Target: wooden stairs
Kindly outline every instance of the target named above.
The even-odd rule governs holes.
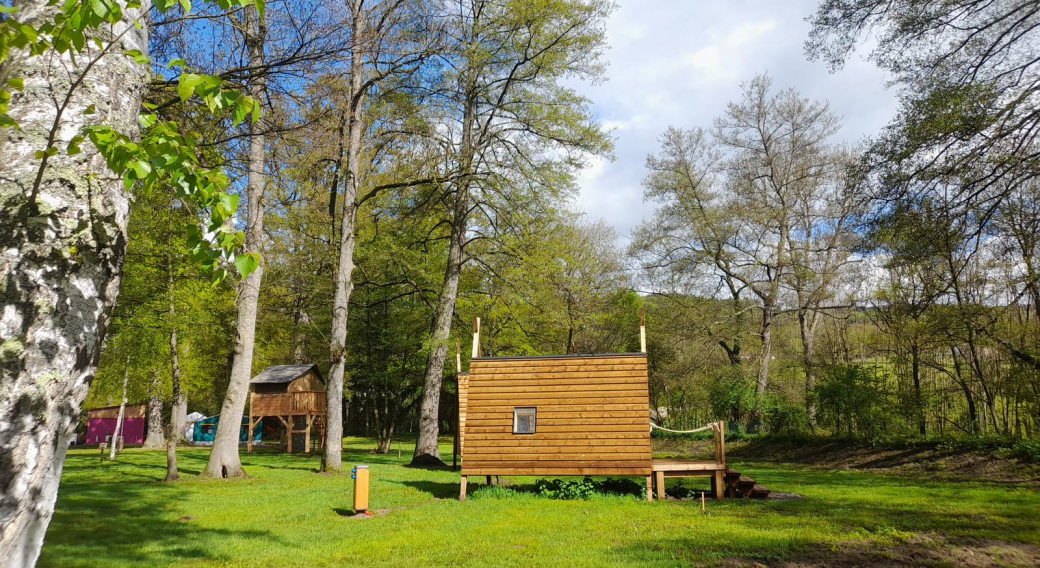
[[[724,476],[725,486],[725,497],[730,498],[750,498],[763,499],[768,497],[770,493],[769,489],[756,483],[754,479],[743,475],[738,471],[731,469],[727,469]]]

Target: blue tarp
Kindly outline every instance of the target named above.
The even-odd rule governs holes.
[[[192,439],[192,443],[208,444],[212,444],[215,438],[216,431],[219,423],[219,415],[207,417],[195,423]],[[248,417],[243,416],[240,431],[240,443],[247,443]],[[254,443],[259,443],[261,439],[262,426],[259,422],[254,428],[253,435],[253,439]]]

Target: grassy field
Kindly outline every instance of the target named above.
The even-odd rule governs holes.
[[[471,484],[471,500],[459,504],[457,473],[406,468],[411,448],[405,444],[403,457],[369,455],[372,440],[348,438],[344,464],[369,463],[372,469],[372,507],[382,513],[368,520],[351,520],[352,482],[349,473],[329,476],[316,473],[320,458],[274,453],[242,454],[250,479],[230,482],[194,480],[208,457],[208,449],[182,449],[179,458],[185,481],[164,485],[165,453],[160,451],[127,450],[116,462],[99,463],[97,450],[71,450],[65,469],[56,513],[49,529],[40,565],[57,567],[190,566],[320,567],[325,566],[626,566],[748,565],[793,562],[806,566],[874,565],[879,566],[1040,565],[1040,491],[1007,485],[916,480],[872,473],[811,471],[791,466],[732,464],[775,491],[797,493],[806,498],[782,501],[709,501],[706,516],[693,501],[646,502],[636,495],[598,495],[587,501],[552,500],[533,493],[533,480],[513,480],[514,489]],[[706,480],[689,480],[688,488],[706,487]]]

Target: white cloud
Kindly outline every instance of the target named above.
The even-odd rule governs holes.
[[[803,19],[814,11],[819,0],[736,0],[725,2],[691,2],[687,0],[622,0],[608,23],[608,81],[595,85],[579,85],[579,90],[593,100],[595,113],[616,139],[615,161],[593,160],[579,178],[581,193],[574,205],[594,218],[605,218],[625,238],[643,218],[652,216],[653,206],[642,201],[645,156],[657,150],[657,137],[669,125],[680,127],[708,126],[724,110],[725,104],[739,96],[739,83],[768,70],[778,88],[794,87],[808,97],[830,99],[833,111],[845,119],[840,137],[853,142],[877,131],[895,112],[895,95],[883,88],[883,75],[870,63],[854,59],[839,73],[830,75],[823,64],[807,62],[802,49],[810,27]]]

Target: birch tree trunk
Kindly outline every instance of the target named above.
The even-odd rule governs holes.
[[[345,156],[346,167],[343,183],[343,214],[340,233],[338,268],[336,274],[330,349],[331,364],[327,386],[327,419],[325,447],[321,467],[322,471],[340,471],[342,466],[344,376],[347,356],[346,345],[349,302],[353,287],[352,275],[354,267],[355,226],[362,139],[364,128],[364,73],[365,57],[362,49],[365,32],[365,17],[360,0],[355,0],[352,4],[351,62],[349,86],[345,99],[347,104],[346,133]]]
[[[144,69],[120,53],[127,50],[148,51],[147,20],[141,20],[141,30],[121,21],[111,29],[121,37],[118,48],[103,55],[92,45],[74,59],[54,52],[32,57],[16,53],[4,64],[6,76],[24,78],[24,92],[15,92],[8,112],[22,127],[0,131],[0,300],[0,425],[0,567],[32,567],[39,555],[48,524],[52,516],[66,451],[95,370],[104,334],[118,292],[125,245],[129,201],[121,180],[113,175],[93,145],[83,144],[81,153],[70,157],[60,150],[44,164],[33,156],[51,141],[62,150],[82,126],[104,122],[125,133],[135,134],[142,91],[148,79]],[[18,2],[17,20],[33,25],[50,18],[56,9],[43,0]],[[130,9],[126,17],[132,21],[142,14]],[[97,109],[94,115],[83,114],[90,105]]]
[[[258,300],[264,267],[262,261],[240,284],[238,292],[238,316],[235,348],[228,387],[222,406],[218,425],[209,461],[201,476],[223,478],[242,477],[246,475],[241,465],[239,452],[240,426],[244,412],[252,368]],[[258,253],[262,251],[266,152],[262,120],[251,125],[248,159],[247,201],[248,216],[244,251]],[[263,67],[266,24],[252,11],[247,11],[245,25],[247,29],[245,41],[249,54],[249,65],[255,69]],[[258,75],[250,80],[248,92],[257,102],[265,100],[266,80],[261,70]]]
[[[160,376],[158,372],[153,371],[153,378],[151,386],[151,395],[148,402],[147,413],[147,435],[143,445],[144,448],[153,449],[162,448],[165,444],[165,437],[163,433],[163,425],[162,414],[163,406],[162,399],[159,394],[161,383]]]
[[[111,438],[109,459],[114,460],[117,453],[118,444],[122,429],[125,415],[125,409],[127,401],[127,391],[129,375],[129,367],[130,357],[127,358],[122,389],[120,406],[114,431]]]

